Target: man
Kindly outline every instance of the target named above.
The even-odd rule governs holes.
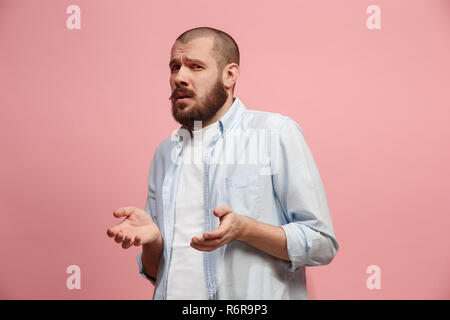
[[[234,89],[239,73],[239,50],[234,40],[227,33],[208,27],[202,27],[185,31],[173,44],[169,66],[171,74],[170,78],[172,111],[173,116],[182,126],[160,144],[154,154],[148,177],[148,196],[144,210],[132,207],[119,208],[113,213],[116,218],[125,218],[121,223],[106,232],[125,248],[142,245],[142,250],[137,257],[140,273],[155,286],[154,299],[307,299],[305,267],[329,264],[336,255],[338,248],[324,190],[319,173],[299,125],[288,117],[276,113],[248,110],[237,97],[233,97]]]

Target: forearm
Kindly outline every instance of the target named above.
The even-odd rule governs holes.
[[[153,242],[149,244],[142,244],[142,265],[145,273],[149,276],[156,279],[160,262],[162,252],[163,248],[163,240],[160,234],[157,239]]]
[[[288,255],[286,239],[286,235],[282,227],[266,224],[244,216],[241,216],[241,231],[237,240],[239,240],[268,254],[281,259],[289,261],[290,260]]]

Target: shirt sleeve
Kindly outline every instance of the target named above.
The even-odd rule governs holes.
[[[142,258],[141,260],[142,253],[142,249],[137,256],[137,260],[139,271],[140,274],[146,279],[150,281],[152,285],[155,285],[156,281],[156,279],[147,275],[144,271],[143,269]]]
[[[148,175],[148,188],[147,197],[144,210],[149,214],[155,224],[159,227],[157,221],[155,214],[156,212],[156,203],[155,205],[156,196],[155,189],[156,185],[155,166],[157,161],[156,156],[159,148],[156,149],[150,168]],[[156,279],[147,275],[143,270],[142,257],[142,249],[137,256],[137,260],[139,272],[144,278],[148,280],[155,286]]]
[[[277,160],[272,165],[274,191],[282,207],[287,223],[281,226],[286,233],[288,255],[290,259],[288,270],[293,272],[303,266],[312,266],[325,265],[331,262],[338,250],[339,246],[336,239],[328,206],[325,192],[318,169],[306,141],[301,128],[296,122],[288,117],[279,132],[275,159]]]

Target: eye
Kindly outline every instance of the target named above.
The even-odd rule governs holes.
[[[193,67],[195,69],[202,69],[203,67],[197,64],[194,64]]]
[[[174,71],[179,69],[179,65],[174,65],[171,67],[171,71]]]

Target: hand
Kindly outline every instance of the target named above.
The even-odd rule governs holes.
[[[133,245],[137,246],[145,244],[151,243],[160,237],[160,233],[158,228],[148,213],[141,209],[133,207],[121,207],[113,212],[113,216],[117,218],[125,217],[125,219],[119,224],[111,228],[107,229],[107,235],[112,238],[114,237],[115,242],[122,243],[122,248],[127,249]]]
[[[239,240],[243,231],[244,217],[237,214],[227,205],[213,209],[214,215],[220,219],[219,227],[215,230],[204,233],[202,237],[193,237],[190,244],[193,248],[202,251],[212,251],[234,240]]]

